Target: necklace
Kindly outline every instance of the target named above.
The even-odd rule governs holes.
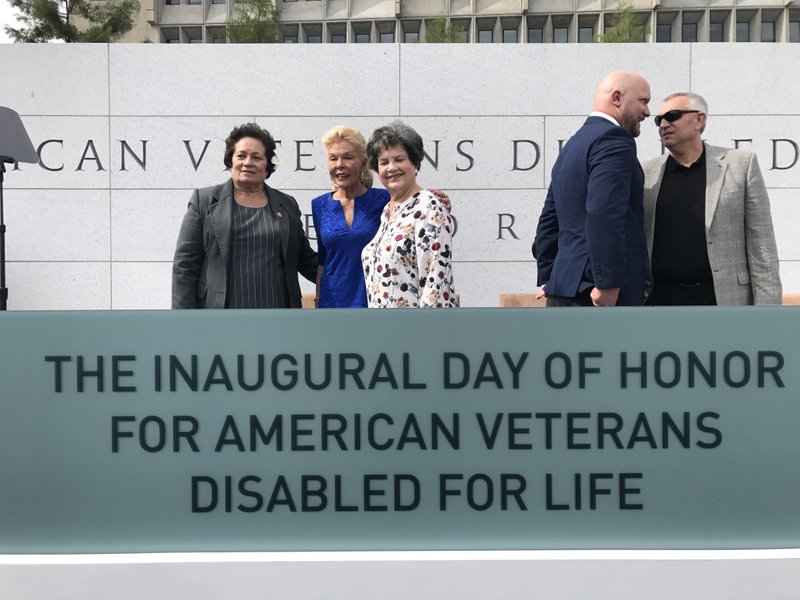
[[[242,206],[250,208],[260,208],[267,205],[267,198],[262,188],[257,192],[246,192],[242,190],[234,188],[234,199],[236,203]]]

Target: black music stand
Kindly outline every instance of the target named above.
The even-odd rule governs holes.
[[[9,108],[0,106],[0,310],[7,310],[8,289],[5,284],[5,237],[6,227],[4,222],[3,203],[3,182],[6,169],[6,163],[15,163],[19,162],[32,163],[39,163],[39,158],[17,112]]]

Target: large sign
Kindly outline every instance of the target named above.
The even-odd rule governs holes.
[[[574,310],[324,311],[217,311],[7,314],[0,322],[0,482],[0,553],[63,553],[262,550],[657,548],[776,548],[800,546],[800,436],[798,311],[776,307],[745,309],[622,309],[599,312]]]
[[[645,44],[637,45],[529,44],[201,45],[26,45],[0,44],[0,104],[20,112],[41,162],[10,169],[5,176],[9,305],[13,309],[130,309],[170,307],[171,263],[179,226],[193,188],[222,183],[228,176],[222,162],[224,138],[236,124],[254,120],[275,134],[281,164],[268,183],[296,197],[306,216],[307,236],[316,239],[310,216],[311,199],[330,189],[321,137],[332,125],[349,124],[367,134],[399,116],[423,135],[427,155],[417,178],[422,185],[448,190],[457,224],[454,252],[455,283],[465,306],[498,306],[499,293],[535,290],[535,266],[530,249],[553,163],[564,141],[578,128],[591,108],[595,85],[612,68],[640,71],[652,82],[652,111],[657,111],[663,97],[675,91],[696,91],[708,99],[711,115],[704,135],[711,144],[751,148],[757,153],[771,199],[785,292],[800,292],[797,195],[800,188],[800,82],[793,75],[800,60],[799,44]],[[648,119],[637,142],[642,161],[662,152],[655,127]]]

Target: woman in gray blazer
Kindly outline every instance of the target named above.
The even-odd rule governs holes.
[[[265,181],[275,169],[275,143],[270,133],[252,122],[234,128],[226,140],[224,163],[231,171],[231,178],[223,184],[195,190],[192,195],[179,234],[173,263],[172,308],[301,308],[301,296],[298,273],[310,281],[316,281],[317,256],[310,246],[302,225],[300,210],[294,198],[266,185]]]

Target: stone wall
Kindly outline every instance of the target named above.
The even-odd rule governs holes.
[[[280,167],[267,183],[296,197],[307,218],[311,239],[310,199],[329,189],[321,135],[334,124],[357,126],[368,136],[374,127],[400,117],[421,131],[429,156],[417,178],[422,185],[448,190],[458,222],[455,249],[455,279],[464,306],[497,306],[499,293],[535,290],[535,266],[529,250],[557,150],[590,112],[595,83],[608,71],[619,68],[639,71],[651,80],[654,114],[665,94],[691,90],[706,96],[712,113],[705,135],[710,144],[751,146],[757,153],[770,191],[785,292],[800,292],[800,195],[800,80],[796,76],[800,45],[781,44],[509,45],[102,45],[5,45],[0,45],[0,103],[19,112],[41,159],[40,165],[9,166],[4,185],[9,309],[104,309],[169,308],[171,261],[179,225],[192,189],[225,181],[222,141],[233,126],[254,119],[279,139]],[[643,161],[662,152],[655,127],[648,119],[637,144]]]

